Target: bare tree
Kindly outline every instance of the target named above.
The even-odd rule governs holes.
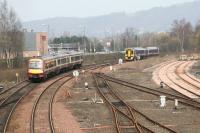
[[[9,67],[10,69],[13,65],[12,60],[15,58],[22,57],[23,45],[23,32],[21,32],[21,24],[16,14],[13,9],[9,9],[7,4],[6,0],[4,0],[4,1],[0,3],[0,38],[1,58],[7,59],[6,60],[8,69]]]
[[[175,20],[172,25],[171,34],[173,36],[177,37],[178,40],[180,45],[181,52],[185,52],[184,51],[185,48],[183,47],[188,47],[185,44],[185,42],[189,43],[188,42],[189,37],[193,34],[192,26],[191,26],[190,22],[186,22],[186,21],[187,20],[183,19],[179,21],[177,20]]]
[[[199,50],[200,48],[200,22],[199,20],[195,28],[195,38],[196,44]]]

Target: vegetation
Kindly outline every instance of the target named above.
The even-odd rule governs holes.
[[[138,33],[138,30],[133,28],[126,28],[126,30],[121,34],[116,35],[111,37],[107,37],[102,40],[101,41],[96,38],[94,39],[90,39],[86,37],[75,36],[69,37],[63,37],[55,38],[52,43],[79,43],[82,47],[83,49],[86,45],[86,50],[87,52],[91,52],[98,51],[103,51],[106,46],[108,50],[113,51],[121,51],[128,47],[137,47],[141,46],[143,47],[154,46],[158,46],[162,52],[169,53],[173,53],[196,52],[200,50],[200,20],[195,27],[191,25],[192,24],[184,19],[180,19],[182,20],[174,20],[174,21],[171,26],[171,29],[169,29],[169,32],[154,32]],[[107,46],[107,42],[109,42],[110,46]]]
[[[69,43],[76,43],[81,44],[79,45],[83,48],[82,49],[86,48],[84,49],[88,52],[98,52],[103,50],[103,46],[102,45],[98,40],[97,38],[93,38],[89,39],[88,37],[79,36],[75,36],[75,35],[70,37],[66,36],[63,36],[54,38],[52,42],[50,42],[54,44]]]
[[[15,65],[20,63],[20,61],[23,55],[22,53],[23,51],[23,43],[24,45],[23,33],[21,30],[22,27],[20,22],[14,10],[9,8],[6,1],[5,0],[2,2],[0,2],[0,58],[6,60],[7,68],[11,68]],[[15,64],[13,62],[15,58],[16,62]]]
[[[145,33],[139,34],[137,30],[132,28],[127,28],[124,33],[120,35],[120,40],[118,40],[118,43],[115,40],[115,44],[119,44],[121,43],[121,46],[114,46],[120,50],[126,49],[124,48],[128,47],[132,47],[141,46],[145,47],[150,46],[156,46],[160,47],[161,51],[169,53],[172,52],[180,53],[181,52],[196,52],[200,50],[200,20],[199,23],[194,27],[192,26],[190,22],[188,22],[184,19],[180,19],[182,20],[176,20],[172,23],[171,28],[169,32],[151,33]],[[116,40],[117,36],[113,38]]]
[[[83,44],[84,41],[86,41],[87,43],[88,39],[87,37],[71,36],[73,37],[64,36],[66,37],[62,36],[61,37],[57,37],[53,39],[52,43],[56,44],[65,43],[78,43]]]

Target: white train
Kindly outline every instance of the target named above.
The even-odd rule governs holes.
[[[61,72],[62,71],[70,69],[81,66],[83,62],[83,53],[77,52],[74,52],[70,53],[66,53],[50,55],[38,57],[33,57],[33,58],[29,60],[28,65],[28,76],[29,80],[39,79],[42,80],[47,78],[48,76],[57,74]]]

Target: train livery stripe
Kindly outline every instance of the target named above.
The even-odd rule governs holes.
[[[28,73],[33,74],[42,74],[43,72],[43,70],[39,69],[30,69],[29,68]]]
[[[34,58],[36,59],[30,59],[29,62],[33,62],[31,61],[36,62],[34,61],[38,62],[36,61],[42,61],[42,59],[38,59]]]
[[[128,57],[132,56],[131,55],[131,50],[128,50]]]

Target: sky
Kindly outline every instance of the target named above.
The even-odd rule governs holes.
[[[162,6],[163,7],[186,2],[195,1],[193,0],[7,0],[10,7],[12,7],[16,12],[19,17],[22,21],[29,21],[33,20],[49,18],[58,17],[86,17],[103,15],[116,12],[135,13],[133,12],[149,9],[154,7],[158,7]]]

